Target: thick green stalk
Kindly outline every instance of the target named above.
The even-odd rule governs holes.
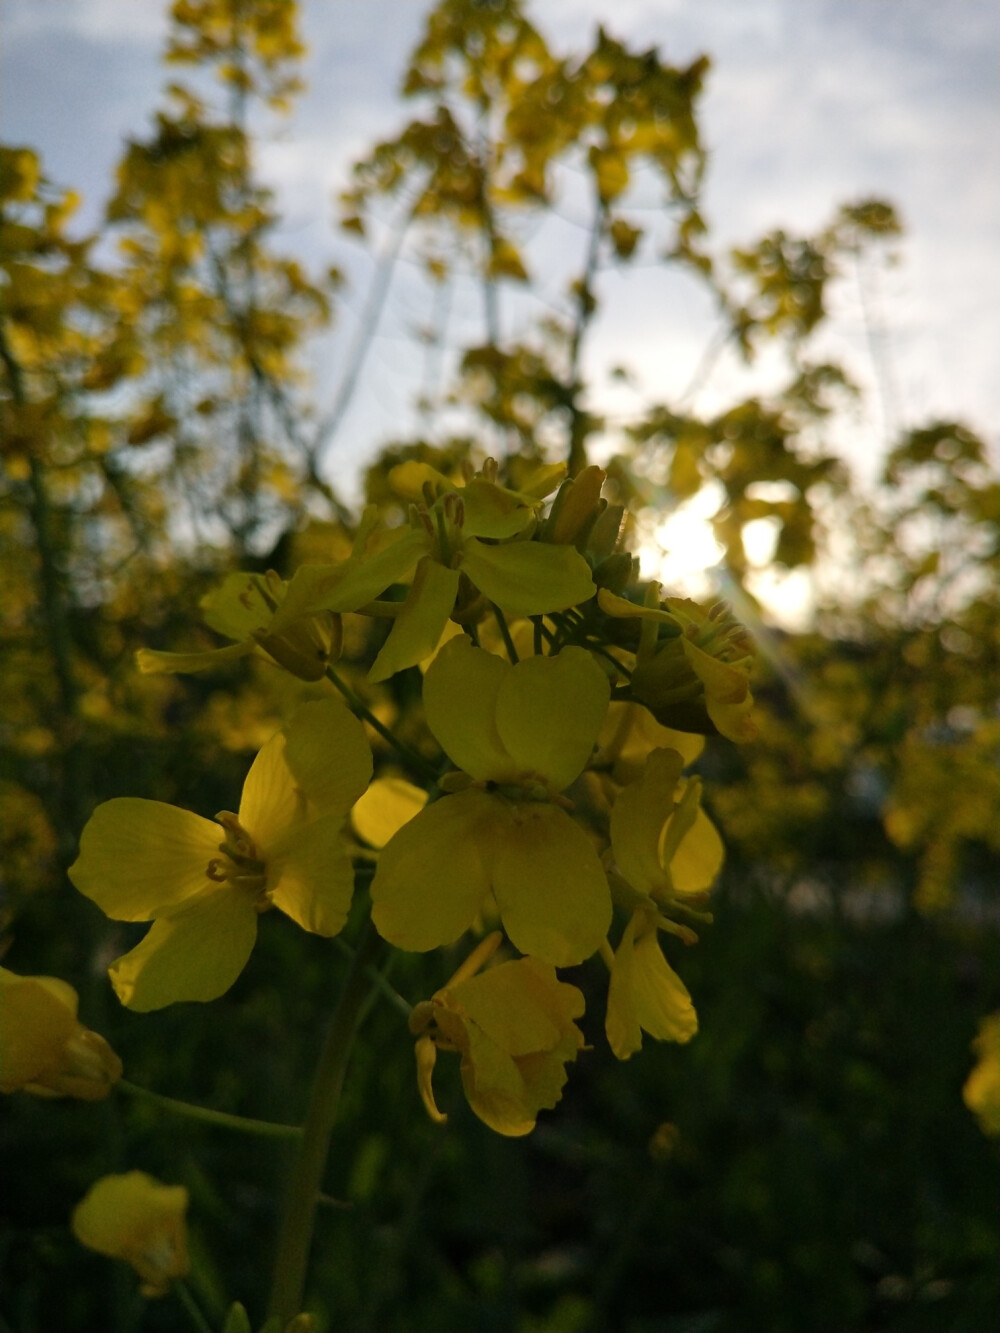
[[[359,1015],[368,994],[369,982],[365,973],[383,945],[369,922],[364,937],[352,961],[320,1055],[298,1151],[290,1177],[276,1253],[268,1317],[277,1317],[281,1326],[301,1312],[316,1212],[332,1132],[336,1119],[342,1087]]]

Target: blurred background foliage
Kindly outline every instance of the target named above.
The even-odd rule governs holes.
[[[402,78],[407,124],[359,161],[341,204],[344,228],[379,256],[358,337],[330,406],[317,408],[305,370],[309,342],[334,311],[339,274],[312,275],[274,248],[275,203],[254,175],[254,127],[289,110],[303,57],[292,0],[176,0],[166,55],[172,78],[150,128],[125,146],[101,231],[82,238],[71,227],[75,196],[50,181],[29,145],[2,149],[2,376],[0,793],[5,966],[64,977],[81,991],[81,1018],[113,1042],[133,1083],[225,1111],[296,1123],[344,961],[336,946],[267,917],[250,967],[222,1001],[136,1016],[116,1006],[103,969],[134,937],[73,891],[64,874],[93,805],[124,793],[171,801],[205,813],[230,806],[253,753],[298,700],[321,692],[256,661],[220,677],[139,676],[134,649],[209,646],[197,601],[225,572],[343,556],[357,520],[328,461],[396,264],[404,254],[423,265],[435,310],[458,276],[482,292],[482,338],[459,348],[432,326],[421,435],[391,440],[363,478],[367,499],[388,502],[387,468],[412,456],[446,467],[493,454],[512,483],[540,458],[603,462],[615,497],[630,504],[635,544],[677,505],[711,492],[719,590],[759,639],[758,741],[740,749],[713,738],[698,767],[729,852],[710,931],[678,963],[700,1009],[701,1033],[687,1049],[653,1045],[619,1066],[600,1041],[600,978],[583,967],[572,977],[591,997],[586,1052],[560,1105],[526,1142],[497,1139],[463,1106],[455,1070],[442,1069],[443,1132],[420,1112],[407,1033],[390,1006],[374,1002],[356,1050],[331,1164],[309,1300],[325,1328],[585,1333],[984,1330],[997,1310],[996,1149],[962,1099],[979,1020],[1000,1005],[997,890],[1000,855],[1000,480],[986,444],[967,422],[930,421],[890,442],[873,485],[862,486],[829,440],[855,391],[844,369],[813,354],[835,284],[890,246],[901,225],[886,201],[842,205],[816,236],[773,232],[729,253],[716,253],[698,201],[706,159],[697,124],[707,57],[683,69],[603,33],[559,57],[515,0],[440,0]],[[201,1125],[124,1094],[91,1106],[16,1096],[6,1100],[2,1329],[176,1330],[184,1318],[173,1301],[143,1302],[128,1271],[79,1248],[66,1227],[70,1210],[96,1175],[138,1167],[191,1189],[196,1293],[216,1327],[231,1299],[260,1309],[286,1148]],[[723,343],[770,365],[769,387],[707,417],[686,402],[651,403],[622,430],[593,411],[583,370],[587,336],[602,315],[599,274],[640,259],[684,268],[716,298]],[[536,313],[530,239],[569,188],[589,211],[589,232],[561,305]],[[759,571],[809,571],[816,593],[811,627],[794,633],[771,626],[752,590]],[[409,674],[372,688],[356,666],[354,684],[377,714],[416,738]],[[402,956],[392,981],[412,1001],[440,986],[455,960]],[[370,652],[368,621],[347,617],[346,663]],[[637,176],[660,182],[662,209],[629,210]],[[746,535],[764,523],[771,543],[762,560]]]

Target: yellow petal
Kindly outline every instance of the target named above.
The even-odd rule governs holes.
[[[521,958],[494,966],[447,991],[469,1020],[474,1022],[505,1051],[514,1057],[556,1049],[568,1024],[584,1012],[583,994],[575,987],[559,981],[552,966],[531,958]]]
[[[463,543],[460,566],[477,588],[509,615],[527,616],[560,610],[585,602],[595,595],[595,588],[588,563],[574,548],[524,540],[494,547],[470,537]]]
[[[539,773],[556,791],[564,789],[578,776],[590,757],[608,705],[610,689],[607,677],[584,649],[570,646],[554,657],[539,656],[523,659],[504,676],[496,697],[496,728],[502,743],[521,773]]]
[[[427,800],[427,793],[403,778],[376,778],[355,804],[351,812],[351,821],[357,835],[371,846],[377,848],[383,847],[396,832],[423,808]]]
[[[652,750],[638,780],[622,788],[611,811],[611,840],[616,862],[623,877],[640,893],[649,894],[666,886],[666,880],[659,857],[660,838],[664,825],[673,812],[676,789],[682,766],[682,758],[675,750]]]
[[[376,658],[369,673],[369,681],[378,682],[388,679],[397,672],[417,664],[435,650],[454,606],[459,586],[459,573],[445,567],[427,555],[419,561],[413,582],[402,609],[393,622],[389,636]]]
[[[447,754],[458,767],[478,781],[511,781],[519,771],[501,741],[495,722],[496,705],[501,685],[513,669],[503,659],[473,646],[464,635],[446,642],[424,677],[423,702],[428,726]]]
[[[709,889],[720,871],[724,858],[724,848],[720,835],[712,822],[703,810],[699,809],[692,827],[684,837],[670,862],[669,868],[675,892],[680,895],[701,893]]]
[[[263,596],[267,581],[262,575],[243,572],[235,572],[225,577],[221,584],[214,588],[201,599],[200,606],[204,623],[226,637],[240,641],[251,639],[255,631],[265,629],[271,622],[273,615],[273,595]]]
[[[182,1186],[166,1186],[139,1170],[120,1175],[105,1176],[94,1183],[73,1212],[71,1223],[74,1234],[81,1243],[101,1254],[130,1262],[144,1281],[143,1295],[163,1295],[172,1279],[186,1275],[190,1267],[186,1241],[185,1216],[188,1204],[188,1191]]]
[[[371,887],[372,918],[380,934],[390,943],[407,950],[424,951],[456,941],[473,922],[490,887],[484,851],[489,845],[489,823],[494,814],[494,799],[476,788],[443,797],[423,810],[399,830],[383,849]]]
[[[509,1137],[520,1137],[530,1132],[536,1124],[537,1109],[529,1105],[529,1095],[522,1076],[513,1058],[492,1041],[474,1025],[470,1024],[467,1031],[467,1046],[463,1056],[461,1071],[463,1086],[468,1101],[475,1114],[494,1131]]]
[[[245,779],[238,812],[238,820],[256,844],[259,853],[265,859],[271,845],[294,825],[304,823],[308,816],[308,798],[294,780],[286,759],[287,737],[283,729],[275,734],[258,752]]]
[[[642,1029],[657,1039],[687,1042],[697,1032],[697,1018],[688,991],[678,976],[668,965],[659,947],[656,930],[639,910],[630,919],[614,957],[609,988],[606,1024],[606,1035],[613,1052],[620,1059],[626,1059],[642,1046]]]
[[[524,529],[533,517],[538,502],[481,478],[474,478],[460,491],[464,508],[463,532],[469,537],[482,537],[500,539],[512,537]]]
[[[305,703],[298,708],[285,728],[287,745],[283,756],[295,783],[306,795],[311,804],[324,813],[346,814],[354,802],[365,790],[371,778],[373,765],[371,748],[362,724],[338,698]]]
[[[128,921],[150,920],[162,910],[173,908],[206,891],[210,885],[205,873],[210,860],[217,855],[222,833],[218,825],[192,813],[163,803],[137,798],[116,798],[97,807],[83,831],[79,857],[68,872],[73,884],[113,919]]]
[[[343,815],[327,815],[291,830],[270,849],[267,861],[267,882],[274,905],[307,931],[329,937],[339,933],[347,919],[354,887],[353,867],[343,837],[345,820]]]
[[[257,935],[257,914],[252,897],[243,890],[221,887],[168,917],[158,919],[138,946],[112,964],[108,973],[121,1003],[138,1012],[149,1012],[180,1001],[211,1001],[230,989],[249,959]]]
[[[216,649],[197,652],[169,652],[140,648],[136,653],[136,663],[142,674],[160,674],[193,673],[223,667],[252,653],[257,646],[252,639]]]
[[[391,585],[404,579],[433,544],[430,535],[422,530],[406,529],[388,545],[370,555],[353,556],[346,562],[334,586],[324,593],[310,609],[327,609],[337,611],[355,610],[376,598]]]
[[[595,952],[605,937],[611,920],[611,898],[606,878],[590,839],[566,812],[553,805],[535,802],[509,802],[494,796],[497,812],[491,827],[493,888],[506,933],[520,951],[559,967],[578,964]]]
[[[7,1093],[23,1088],[60,1063],[67,1044],[79,1025],[76,1020],[77,996],[73,988],[55,978],[22,977],[0,967],[0,1091]],[[55,982],[56,988],[44,985],[45,980]]]
[[[749,689],[749,674],[750,658],[740,664],[730,664],[713,657],[684,636],[681,640],[686,659],[704,686],[706,710],[721,734],[736,742],[746,742],[755,739],[757,729],[751,715],[754,701]]]

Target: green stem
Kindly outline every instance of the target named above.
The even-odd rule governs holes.
[[[371,982],[374,989],[379,991],[407,1020],[413,1008],[395,989],[388,980],[385,974],[369,963],[365,970],[367,978]],[[356,957],[357,951],[339,936],[333,941],[339,951],[352,960]]]
[[[368,992],[367,970],[381,949],[381,942],[370,923],[359,947],[353,958],[320,1055],[297,1155],[292,1168],[277,1247],[268,1316],[279,1319],[281,1326],[301,1312],[308,1261],[314,1232],[315,1215],[346,1069],[358,1018]]]
[[[344,698],[353,712],[367,723],[410,765],[433,780],[436,776],[433,766],[418,753],[403,743],[379,720],[347,684],[337,674],[332,667],[327,667],[327,676]]]
[[[504,614],[499,606],[492,604],[493,612],[507,651],[509,659],[512,664],[517,664],[519,660]]]
[[[185,1117],[232,1130],[261,1136],[287,1139],[300,1137],[303,1131],[300,1127],[224,1113],[159,1094],[120,1078],[116,1086],[123,1092]]]
[[[199,1333],[213,1333],[213,1330],[184,1282],[176,1278],[173,1284],[174,1290],[180,1302],[186,1310]]]

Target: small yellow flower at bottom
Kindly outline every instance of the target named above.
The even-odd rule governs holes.
[[[99,1100],[107,1097],[123,1071],[121,1061],[103,1037],[83,1026],[77,1019],[78,997],[74,988],[61,979],[43,976],[20,976],[0,967],[0,1092],[22,1091],[41,1097],[71,1096],[83,1100]]]
[[[139,1170],[124,1174],[105,1176],[95,1182],[73,1212],[71,1224],[74,1235],[82,1244],[104,1255],[129,1262],[142,1280],[141,1293],[150,1297],[166,1294],[173,1279],[185,1276],[189,1270],[185,1216],[188,1204],[188,1192],[183,1186],[167,1186]]]
[[[969,1075],[963,1088],[963,1099],[967,1107],[976,1116],[983,1133],[988,1136],[1000,1136],[1000,1011],[987,1016],[980,1021],[978,1033],[972,1044],[978,1058],[977,1063]]]
[[[507,1136],[522,1136],[533,1130],[539,1111],[556,1106],[567,1076],[565,1067],[584,1045],[583,1034],[573,1021],[584,1013],[584,997],[576,987],[559,981],[552,966],[527,957],[502,963],[478,975],[472,975],[495,950],[502,937],[498,931],[485,939],[451,980],[429,1000],[414,1006],[409,1024],[416,1037],[418,1085],[429,1115],[440,1124],[447,1119],[438,1109],[433,1095],[432,1076],[438,1050],[460,1052],[463,1088],[473,1112],[494,1131]]]

